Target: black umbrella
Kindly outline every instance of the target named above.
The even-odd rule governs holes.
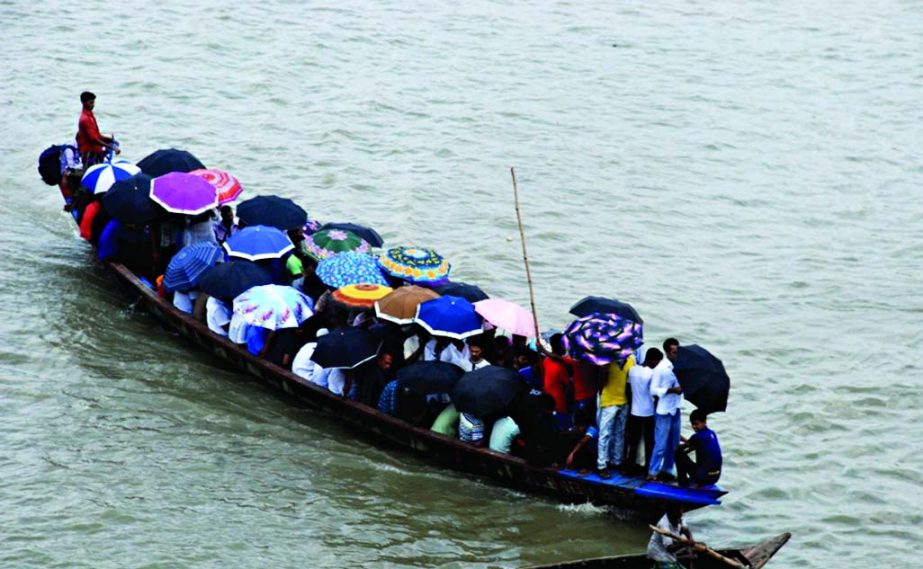
[[[461,376],[465,373],[463,369],[452,363],[441,361],[419,361],[400,369],[395,376],[400,385],[420,394],[445,393],[450,393]]]
[[[495,415],[506,409],[523,385],[521,377],[517,372],[511,369],[499,366],[487,366],[467,373],[460,378],[451,393],[451,398],[458,411],[483,418]]]
[[[150,187],[152,178],[144,173],[140,173],[128,178],[114,183],[107,192],[103,194],[102,203],[109,215],[125,223],[143,225],[152,223],[165,212],[157,204],[150,199]]]
[[[382,247],[384,243],[383,239],[377,231],[370,227],[348,222],[330,222],[321,226],[319,230],[337,229],[350,231],[363,239],[373,247]]]
[[[683,397],[707,413],[726,410],[727,402],[730,386],[730,380],[721,361],[699,345],[679,346],[673,365],[674,372],[683,390]]]
[[[157,177],[172,172],[189,172],[193,170],[205,168],[204,164],[188,151],[171,148],[158,150],[139,161],[137,165],[144,173],[152,177]]]
[[[203,273],[199,281],[199,289],[214,297],[225,299],[233,299],[254,286],[273,284],[273,279],[270,273],[255,263],[249,261],[242,260],[231,262],[221,263]]]
[[[382,344],[369,330],[353,327],[337,328],[318,338],[316,347],[311,359],[323,368],[353,369],[375,358]]]
[[[625,319],[642,324],[643,320],[635,308],[629,304],[618,300],[595,296],[588,296],[571,306],[570,313],[580,317],[588,316],[593,313],[602,313],[615,314]]]
[[[465,299],[472,303],[490,298],[482,289],[475,285],[455,281],[451,281],[432,288],[441,295],[457,296]]]
[[[260,196],[241,202],[237,209],[237,215],[241,222],[249,226],[256,225],[265,225],[275,227],[283,231],[302,227],[307,223],[308,215],[306,211],[290,199],[277,196],[270,195],[268,196]]]

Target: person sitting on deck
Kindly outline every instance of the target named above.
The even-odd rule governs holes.
[[[317,346],[317,340],[306,342],[296,355],[292,363],[292,372],[318,386],[328,389],[328,378],[329,372],[312,360],[311,358]],[[316,335],[318,338],[327,334],[328,330],[325,327],[317,330]]]
[[[173,304],[179,311],[192,315],[195,301],[199,294],[197,290],[179,291],[178,290],[173,293]]]
[[[489,446],[490,450],[509,454],[514,442],[520,434],[520,428],[513,419],[509,417],[502,417],[495,422],[491,430],[489,441]]]
[[[597,451],[599,431],[593,424],[593,419],[585,409],[575,413],[574,422],[574,429],[560,435],[567,455],[564,460],[565,468],[578,471],[581,476],[585,476],[596,466],[597,458]]]
[[[473,415],[466,413],[461,413],[458,430],[460,440],[478,446],[484,446],[485,426],[484,421]]]
[[[431,426],[431,431],[450,437],[455,437],[457,432],[460,419],[460,414],[457,410],[454,404],[449,404],[441,411]]]
[[[356,368],[355,378],[357,383],[357,400],[365,404],[373,407],[377,405],[382,392],[385,387],[393,378],[392,368],[393,356],[387,352],[383,352],[372,362],[366,363]]]
[[[549,465],[555,462],[558,443],[553,419],[554,401],[551,396],[538,390],[526,388],[514,397],[508,408],[508,415],[517,423],[521,431],[521,441],[513,448],[513,454],[524,458],[531,464],[541,466]]]
[[[208,296],[206,303],[206,321],[208,326],[211,331],[223,337],[228,337],[228,329],[232,316],[232,312],[227,303],[218,298]]]
[[[690,482],[701,486],[715,484],[720,478],[722,463],[722,454],[717,436],[707,425],[707,414],[698,408],[690,413],[690,422],[695,433],[675,450],[675,459],[678,475],[679,486],[688,486]],[[696,452],[696,462],[690,460],[689,453]]]
[[[647,550],[647,557],[653,561],[653,569],[683,569],[677,558],[677,552],[689,545],[681,542],[659,532],[654,532],[650,539]],[[693,535],[683,519],[683,505],[672,505],[658,522],[656,527],[666,532],[694,541]]]

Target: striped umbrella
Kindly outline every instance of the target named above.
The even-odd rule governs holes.
[[[335,302],[348,310],[368,310],[372,309],[378,300],[390,294],[395,289],[377,284],[361,283],[359,284],[353,284],[341,287],[332,292],[331,297]]]
[[[115,182],[129,178],[141,172],[140,168],[130,162],[122,160],[110,163],[104,163],[93,165],[87,169],[81,180],[81,184],[94,194],[99,194],[108,191]]]
[[[308,252],[320,260],[344,252],[366,253],[371,250],[369,243],[351,231],[338,229],[329,229],[317,231],[305,239],[305,246]]]
[[[172,172],[156,178],[151,182],[150,198],[169,212],[188,215],[198,215],[215,208],[218,203],[218,194],[216,188],[201,177],[181,172]]]
[[[235,201],[241,194],[243,190],[241,184],[237,178],[225,171],[217,169],[199,169],[189,172],[189,174],[199,176],[217,189],[218,193],[218,204],[221,205]]]
[[[248,324],[274,330],[285,328],[295,328],[313,315],[313,302],[310,298],[290,286],[286,286],[270,284],[251,288],[234,299],[233,304],[234,312],[242,316]]]
[[[196,287],[199,279],[205,272],[216,264],[224,255],[220,247],[211,242],[199,242],[183,248],[171,259],[164,274],[163,287],[168,291],[187,291]]]
[[[572,322],[565,331],[563,339],[564,347],[576,358],[597,365],[604,365],[627,358],[643,344],[643,330],[642,325],[610,313],[593,313]]]
[[[328,286],[338,288],[352,284],[367,283],[387,286],[388,282],[382,274],[374,257],[365,253],[350,252],[337,254],[321,260],[315,270],[316,274],[321,281]]]
[[[282,231],[273,227],[257,225],[246,227],[227,239],[223,245],[229,256],[242,258],[252,261],[280,258],[286,253],[292,250],[294,246],[286,234]]]
[[[375,302],[376,315],[381,319],[398,324],[412,324],[417,311],[417,307],[422,303],[439,297],[439,294],[430,289],[413,285],[406,285],[398,288],[385,297]]]
[[[433,286],[444,283],[448,278],[451,267],[450,263],[434,250],[429,248],[411,247],[397,247],[385,251],[379,258],[379,263],[383,271],[395,277],[412,283]]]

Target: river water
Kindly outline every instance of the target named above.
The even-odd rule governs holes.
[[[379,448],[289,403],[131,311],[62,212],[56,189],[42,185],[34,168],[39,151],[74,135],[81,90],[95,90],[100,128],[115,132],[130,160],[169,145],[189,149],[209,165],[226,168],[242,179],[248,195],[275,193],[299,200],[317,219],[367,222],[391,243],[432,245],[453,261],[455,278],[479,283],[493,295],[528,302],[507,168],[517,167],[541,325],[563,327],[570,304],[585,294],[607,294],[631,302],[645,315],[647,340],[656,346],[667,335],[707,346],[724,360],[733,382],[729,411],[711,418],[726,453],[724,505],[687,515],[698,536],[713,544],[747,543],[786,530],[795,536],[774,562],[777,567],[906,566],[923,541],[920,357],[923,338],[923,207],[920,196],[923,5],[917,2],[712,2],[661,0],[630,5],[601,2],[264,2],[57,3],[53,7],[16,0],[0,3],[0,107],[4,115],[0,139],[0,567],[26,567],[514,566],[643,550],[648,532],[591,506],[563,506],[438,468],[402,452]]]

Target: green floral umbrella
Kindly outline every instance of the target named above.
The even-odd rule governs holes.
[[[353,252],[364,253],[370,251],[370,244],[351,231],[338,229],[320,230],[304,239],[307,252],[319,259],[324,259],[343,252]]]

